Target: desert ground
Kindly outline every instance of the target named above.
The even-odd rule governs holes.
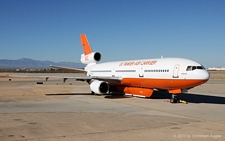
[[[97,96],[91,95],[89,87],[85,82],[81,82],[70,79],[65,83],[59,79],[50,79],[46,82],[44,78],[9,77],[9,73],[0,73],[0,141],[9,141],[13,140],[26,141],[80,141],[107,141],[111,140],[120,141],[128,140],[133,141],[144,141],[155,140],[159,141],[188,140],[205,141],[218,140],[225,141],[225,72],[211,72],[211,78],[207,83],[189,90],[189,92],[179,95],[180,99],[186,100],[188,104],[179,103],[173,104],[168,102],[171,96],[165,92],[155,92],[151,98],[147,99],[128,96],[114,95],[116,96],[106,95]],[[77,76],[83,74],[46,74],[49,75],[73,75]],[[37,82],[43,82],[43,84],[37,84]]]

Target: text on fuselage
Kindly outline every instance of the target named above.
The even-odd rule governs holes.
[[[155,60],[153,61],[140,61],[134,62],[136,61],[127,62],[123,62],[118,65],[120,66],[132,66],[145,65],[154,65],[158,62]]]

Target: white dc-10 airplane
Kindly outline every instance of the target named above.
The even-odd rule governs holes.
[[[69,76],[63,76],[64,81],[69,78],[73,78],[77,80],[85,81],[89,83],[92,93],[101,94],[108,94],[119,93],[130,94],[134,96],[145,97],[151,97],[154,90],[159,90],[167,91],[172,94],[172,98],[170,100],[171,103],[177,103],[178,101],[176,97],[177,94],[181,94],[183,92],[187,92],[187,90],[207,82],[210,76],[207,70],[200,64],[194,61],[188,59],[180,58],[159,58],[153,59],[135,60],[108,62],[96,64],[101,60],[101,54],[98,52],[93,52],[89,44],[85,34],[81,34],[80,37],[84,52],[81,56],[81,62],[87,66],[83,69],[72,68],[57,66],[49,66],[55,68],[70,69],[74,70],[83,71],[86,73],[86,76],[75,77]],[[48,79],[48,77],[45,78]]]

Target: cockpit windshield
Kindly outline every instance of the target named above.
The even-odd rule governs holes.
[[[196,69],[201,69],[205,70],[206,69],[202,66],[188,66],[186,70],[187,71],[192,71]]]

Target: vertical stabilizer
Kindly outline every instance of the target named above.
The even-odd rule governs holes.
[[[101,57],[101,54],[98,52],[92,52],[92,50],[88,42],[87,38],[85,34],[81,34],[80,37],[81,40],[81,44],[83,48],[84,52],[81,56],[81,62],[84,64],[91,65],[96,64],[96,62],[100,61]]]
[[[80,36],[82,47],[83,45],[84,55],[87,55],[92,53],[92,50],[89,44],[87,39],[86,34],[81,34]]]

